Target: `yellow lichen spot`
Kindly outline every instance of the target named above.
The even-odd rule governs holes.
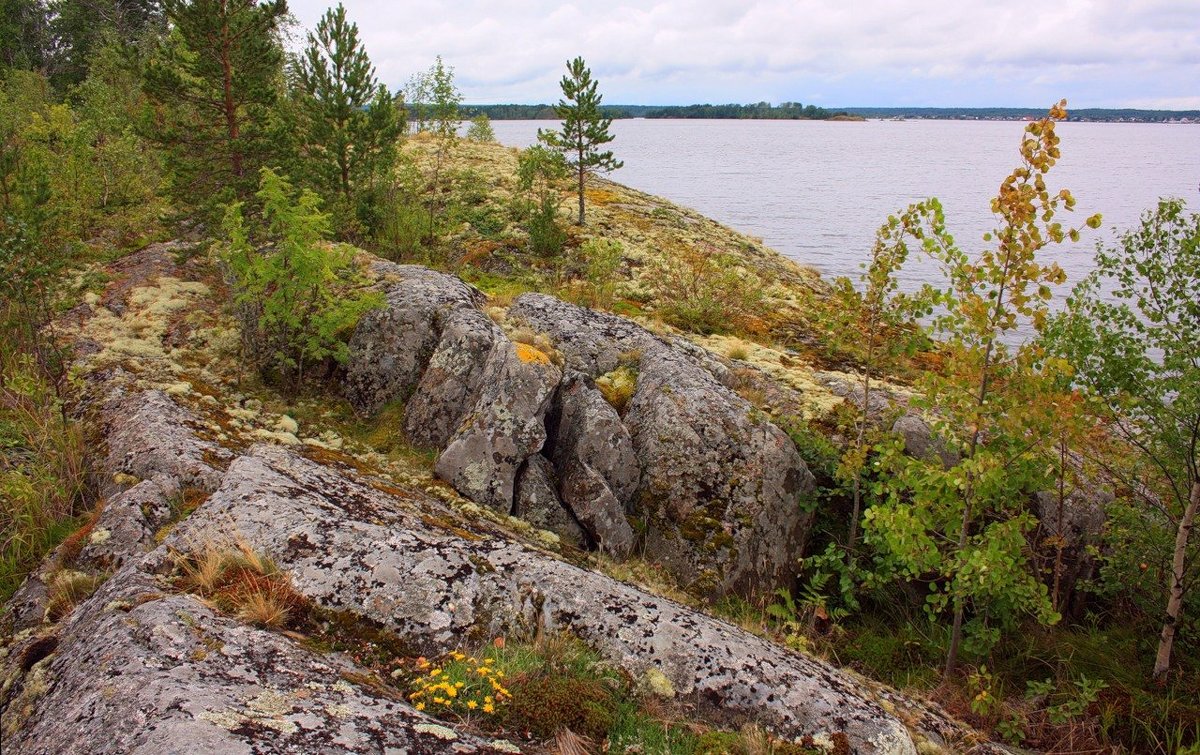
[[[620,197],[616,192],[604,189],[589,188],[585,191],[585,195],[588,202],[597,205],[604,205],[619,201]]]
[[[523,362],[528,363],[544,364],[547,365],[551,363],[549,355],[534,347],[524,343],[515,343],[514,345],[517,357]]]

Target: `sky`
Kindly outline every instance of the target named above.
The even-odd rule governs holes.
[[[669,104],[796,101],[823,106],[1045,107],[1065,97],[1072,108],[1115,107],[1200,110],[1200,0],[668,0],[640,2],[543,2],[539,0],[343,0],[384,83],[397,90],[416,71],[428,69],[437,54],[452,68],[466,104],[554,102],[567,59],[584,56],[607,104]],[[290,0],[289,6],[304,29],[313,29],[329,0]]]

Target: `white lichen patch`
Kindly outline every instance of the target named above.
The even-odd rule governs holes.
[[[276,443],[282,445],[288,445],[292,446],[301,444],[300,439],[290,432],[275,431],[259,428],[253,431],[252,436],[259,440]]]
[[[458,738],[458,734],[454,730],[442,725],[430,723],[421,723],[415,725],[413,728],[415,732],[430,735],[445,741],[451,741]]]
[[[110,529],[94,529],[89,536],[89,542],[94,545],[99,545],[108,541],[112,534]]]
[[[340,719],[350,717],[354,711],[350,706],[343,704],[330,704],[325,706],[324,710],[330,717]]]
[[[287,415],[281,415],[275,424],[275,429],[279,431],[295,435],[299,433],[299,423],[293,418]]]
[[[175,395],[189,395],[194,388],[178,376],[191,352],[174,345],[169,349],[166,344],[167,336],[174,322],[191,321],[193,315],[211,317],[204,304],[211,296],[211,290],[203,283],[161,275],[150,284],[133,288],[128,294],[125,306],[119,315],[110,308],[99,306],[99,299],[94,303],[92,316],[63,329],[77,340],[95,343],[100,348],[78,360],[77,369],[86,372],[117,365],[138,376],[137,383],[143,387],[162,388]]]
[[[521,753],[522,751],[516,744],[504,739],[497,739],[490,742],[490,746],[494,749],[502,752],[511,753]]]
[[[242,725],[246,717],[232,710],[227,709],[216,711],[202,711],[195,717],[201,720],[206,721],[227,730],[232,730]]]
[[[785,352],[751,341],[731,336],[712,335],[705,337],[692,337],[693,342],[717,354],[728,357],[733,356],[738,360],[757,368],[773,379],[799,393],[804,402],[803,419],[812,419],[824,416],[844,402],[844,398],[834,393],[826,386],[817,380],[815,370],[800,359]]]

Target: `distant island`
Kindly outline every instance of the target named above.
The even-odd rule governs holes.
[[[842,110],[831,110],[810,104],[806,106],[799,102],[785,102],[775,105],[768,102],[745,104],[697,104],[681,106],[643,105],[614,105],[601,107],[605,116],[614,119],[641,118],[674,119],[753,119],[776,120],[864,120],[865,116]],[[482,114],[493,120],[557,120],[553,106],[544,104],[534,105],[500,105],[476,105],[464,106],[460,109],[468,117],[475,117]]]
[[[896,120],[919,119],[952,120],[994,120],[1017,121],[1034,120],[1044,115],[1044,108],[852,107],[833,109],[787,101],[776,105],[766,102],[745,104],[697,104],[680,106],[644,105],[614,105],[601,107],[605,116],[613,119],[644,118],[809,120],[856,120],[875,119]],[[1089,122],[1172,123],[1200,123],[1200,110],[1160,110],[1113,108],[1071,109],[1068,121]],[[493,120],[557,120],[553,105],[496,104],[463,106],[462,111],[468,118],[484,115]]]

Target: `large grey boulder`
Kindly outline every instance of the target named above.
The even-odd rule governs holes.
[[[530,457],[517,476],[513,514],[537,528],[555,533],[566,544],[582,549],[588,545],[588,536],[574,515],[559,498],[559,482],[553,464],[540,453]]]
[[[626,556],[634,549],[636,536],[625,514],[640,482],[640,470],[632,439],[617,413],[586,376],[577,373],[564,381],[558,392],[555,412],[551,420],[552,456],[561,482],[559,490],[563,501],[599,547],[612,555]]]
[[[475,309],[483,299],[482,294],[457,278],[419,266],[401,265],[380,261],[371,266],[385,292],[386,306],[365,314],[350,341],[344,392],[353,407],[364,413],[376,412],[391,400],[407,400],[416,387],[441,337],[442,321],[458,310]]]
[[[645,552],[692,587],[715,597],[733,591],[759,594],[790,579],[811,519],[799,502],[815,488],[815,482],[788,435],[740,398],[717,383],[713,377],[667,351],[655,351],[643,357],[638,386],[625,417],[643,468],[637,509],[647,518]]]
[[[478,310],[464,308],[455,310],[444,317],[439,341],[418,384],[405,408],[405,432],[410,441],[417,445],[439,449],[446,446],[481,394],[489,356],[495,347],[508,340],[489,318]]]
[[[526,294],[515,301],[507,316],[551,337],[569,368],[594,377],[626,364],[636,364],[638,386],[622,417],[641,470],[631,513],[645,523],[645,553],[687,586],[714,597],[733,591],[764,592],[791,579],[810,519],[799,504],[816,484],[788,436],[737,394],[725,387],[694,353],[676,348],[628,320],[578,307],[546,295]]]
[[[435,463],[435,473],[466,497],[506,514],[512,512],[516,476],[526,459],[540,451],[546,439],[544,419],[548,405],[562,373],[550,360],[549,356],[528,345],[515,343],[505,338],[495,344],[481,372],[482,390],[475,404]]]

